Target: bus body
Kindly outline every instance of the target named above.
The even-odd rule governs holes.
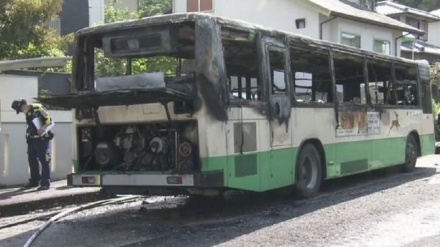
[[[159,16],[83,29],[77,32],[75,40],[76,49],[73,61],[72,94],[38,99],[43,103],[75,109],[75,122],[77,157],[74,174],[68,174],[68,184],[74,186],[98,186],[120,193],[173,194],[207,194],[232,189],[260,192],[292,187],[302,196],[309,197],[317,194],[322,181],[391,166],[398,165],[405,171],[413,170],[418,156],[434,153],[434,121],[432,110],[428,64],[379,54],[341,45],[205,14],[192,13]],[[96,61],[105,56],[107,75],[99,76],[99,65]],[[124,70],[112,69],[112,62],[125,64]],[[153,67],[162,61],[168,68]]]

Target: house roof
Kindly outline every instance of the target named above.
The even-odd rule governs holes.
[[[40,58],[34,58],[14,60],[2,61],[0,61],[0,72],[5,71],[13,70],[17,70],[29,68],[56,67],[61,67],[66,65],[69,60],[70,62],[71,58],[72,57],[44,57]]]
[[[440,17],[440,9],[436,9],[438,10],[431,11],[430,14]]]
[[[416,53],[425,53],[440,56],[440,47],[424,42],[420,40],[416,40],[414,44],[410,43],[402,43],[401,48],[402,51],[407,51],[411,52],[413,51]]]
[[[345,3],[341,2],[338,0],[301,0],[304,2],[313,5],[319,9],[321,13],[327,16],[336,16],[359,21],[363,22],[399,30],[417,34],[424,34],[424,31],[413,27],[396,20],[385,15],[370,11],[362,10]]]
[[[439,21],[440,17],[429,12],[414,8],[410,7],[387,0],[388,1],[382,1],[377,3],[376,7],[376,11],[379,13],[386,15],[391,15],[402,14],[404,13],[413,15],[427,20],[428,21]]]

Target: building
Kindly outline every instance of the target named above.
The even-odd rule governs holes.
[[[438,32],[440,29],[440,21],[436,21],[434,22],[430,22],[428,28],[429,30],[433,30],[432,31],[428,33],[428,42],[436,46],[440,47],[440,36]],[[430,14],[439,18],[440,20],[440,9],[430,12]],[[437,32],[435,31],[436,29],[437,31]]]
[[[375,12],[373,0],[348,0],[344,1],[332,0],[274,0],[270,1],[264,0],[173,0],[173,13],[198,11],[212,13],[227,18],[239,19],[266,26],[315,38],[357,47],[366,50],[400,56],[400,45],[402,32],[407,32],[416,35],[424,35],[424,31],[391,18]]]
[[[433,64],[440,61],[440,36],[437,31],[440,30],[440,15],[435,12],[429,12],[410,7],[390,1],[382,1],[377,3],[376,10],[380,13],[388,16],[401,22],[422,30],[426,33],[422,35],[416,35],[403,32],[402,35],[401,56],[410,59],[424,59],[428,60],[430,64]]]

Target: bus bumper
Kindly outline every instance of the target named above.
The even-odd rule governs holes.
[[[217,188],[224,187],[224,176],[223,171],[216,171],[212,172],[205,172],[193,174],[181,174],[183,175],[175,174],[89,174],[85,173],[77,174],[67,174],[67,182],[68,186],[79,187],[94,187],[117,186],[131,186],[148,187],[152,186],[187,187]]]

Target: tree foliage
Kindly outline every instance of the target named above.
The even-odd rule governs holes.
[[[439,82],[440,84],[440,63],[436,63],[432,68],[431,73],[431,77],[434,82]]]
[[[47,22],[55,18],[60,11],[62,6],[63,0],[0,0],[0,59],[10,59],[53,56],[63,56],[63,41],[52,29],[48,27]]]
[[[436,0],[397,0],[396,2],[407,6],[416,8],[427,11],[432,11],[438,9],[440,9],[440,1]]]
[[[144,17],[151,16],[159,14],[163,14],[171,12],[172,8],[172,0],[139,0],[139,11],[140,17]]]

